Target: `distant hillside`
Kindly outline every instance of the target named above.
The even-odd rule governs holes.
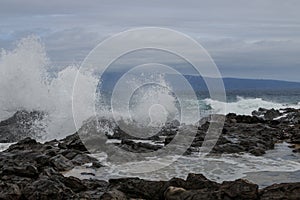
[[[251,79],[226,78],[223,78],[224,85],[226,90],[279,90],[288,89],[286,90],[295,89],[300,89],[300,82],[293,82],[274,80]],[[102,78],[102,83],[101,90],[107,91],[111,91],[118,80],[122,75],[121,73],[105,73],[103,77]],[[207,91],[207,88],[203,78],[199,76],[187,75],[185,75],[185,77],[194,89],[196,91]],[[168,81],[172,82],[172,78],[174,81],[174,75],[167,75],[166,78]],[[180,90],[180,84],[179,84],[175,86],[179,88]]]
[[[274,80],[251,79],[226,78],[223,78],[224,85],[226,90],[272,90],[293,89],[300,89],[300,83],[298,82],[293,82]],[[207,90],[207,88],[203,78],[199,76],[192,76],[186,75],[185,77],[196,91],[203,90]]]

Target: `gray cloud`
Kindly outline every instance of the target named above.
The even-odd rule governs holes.
[[[189,1],[176,0],[168,1],[155,0],[151,1],[139,0],[124,1],[120,0],[92,0],[82,1],[66,0],[62,1],[56,0],[49,1],[31,0],[24,1],[12,0],[5,0],[0,2],[0,48],[11,48],[14,41],[30,34],[35,34],[40,36],[45,44],[50,57],[55,65],[64,65],[69,63],[80,62],[89,51],[102,40],[115,33],[131,28],[143,26],[159,26],[171,28],[186,33],[201,43],[211,54],[224,76],[231,76],[253,78],[271,78],[300,81],[300,65],[298,57],[300,50],[300,15],[299,10],[300,2],[296,0],[281,1],[277,0],[262,0],[246,1],[242,0],[212,1],[201,1],[197,0]]]

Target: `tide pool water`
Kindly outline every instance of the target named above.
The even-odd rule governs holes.
[[[106,166],[98,169],[82,167],[77,167],[65,174],[67,176],[75,176],[81,178],[86,178],[91,177],[99,179],[106,180],[113,178],[130,177],[138,177],[150,180],[168,180],[174,177],[177,177],[185,179],[189,173],[199,173],[203,174],[208,178],[215,181],[220,182],[228,180],[235,180],[239,178],[246,178],[254,182],[263,187],[276,183],[291,182],[295,182],[299,181],[300,161],[300,155],[293,153],[291,148],[289,148],[287,143],[280,143],[276,145],[274,150],[267,151],[267,153],[263,156],[258,157],[247,154],[224,154],[220,156],[212,157],[200,157],[195,154],[190,156],[182,156],[178,158],[173,158],[175,161],[169,166],[159,170],[148,173],[139,174],[129,170],[137,166],[147,167],[151,168],[147,161],[127,163],[120,165],[113,165],[106,161],[106,154],[93,155]],[[166,160],[155,158],[148,158],[154,160],[158,165],[164,163]],[[81,175],[82,172],[86,172],[94,174],[96,176],[91,176]]]

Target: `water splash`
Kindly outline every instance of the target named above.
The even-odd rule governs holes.
[[[239,96],[238,95],[237,100],[238,101],[232,102],[226,102],[226,103],[215,100],[208,98],[202,101],[205,103],[205,104],[211,106],[213,110],[217,113],[222,109],[225,104],[227,113],[224,114],[226,114],[230,112],[233,113],[245,115],[251,115],[251,113],[259,108],[263,108],[270,109],[274,108],[275,109],[290,108],[288,107],[296,108],[300,108],[300,104],[286,104],[278,103],[270,101],[263,100],[262,98],[246,98]]]
[[[50,65],[49,57],[48,59],[45,49],[39,38],[34,36],[30,36],[20,40],[15,49],[8,51],[2,50],[0,58],[0,70],[1,68],[0,81],[1,90],[0,97],[0,121],[12,116],[16,111],[23,110],[31,111],[35,110],[47,113],[43,119],[43,123],[46,134],[43,139],[61,138],[69,134],[75,132],[75,128],[72,116],[72,92],[74,80],[78,70],[76,66],[68,66],[54,76],[52,73],[46,72]],[[96,79],[91,76],[86,76],[87,83],[94,81]],[[88,84],[84,87],[88,88]]]

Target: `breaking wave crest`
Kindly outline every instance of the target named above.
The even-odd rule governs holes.
[[[79,76],[82,81],[79,89],[83,97],[88,100],[83,103],[81,108],[83,114],[80,120],[80,125],[96,114],[95,112],[86,113],[87,110],[92,110],[85,108],[97,107],[97,116],[104,117],[111,120],[115,117],[122,120],[124,113],[116,113],[116,117],[111,115],[111,108],[107,105],[101,104],[100,101],[92,102],[93,96],[97,90],[94,86],[98,84],[100,78],[96,75],[88,72],[79,72],[79,66],[61,66],[62,70],[58,72],[50,71],[51,67],[50,59],[47,57],[45,49],[39,38],[34,36],[30,36],[20,40],[15,49],[10,51],[2,50],[0,58],[0,66],[1,70],[0,81],[1,88],[0,99],[0,121],[9,118],[16,112],[21,110],[32,111],[40,111],[45,113],[43,120],[36,124],[39,128],[43,127],[44,131],[44,135],[43,140],[62,138],[76,131],[76,129],[73,118],[72,107],[72,97],[75,78]],[[166,87],[156,87],[150,88],[144,87],[138,90],[134,95],[132,99],[132,106],[131,111],[134,112],[135,120],[139,120],[147,124],[152,123],[158,123],[166,119],[171,116],[172,120],[178,112],[174,96],[169,91],[163,77],[158,77],[157,81]],[[161,110],[159,106],[155,106],[156,103],[164,106],[168,114]],[[158,113],[162,117],[157,116],[150,118],[149,114]],[[139,79],[132,79],[133,84],[138,84]],[[96,97],[102,98],[100,90]],[[148,114],[145,110],[149,110]]]
[[[247,98],[239,96],[238,95],[237,100],[238,101],[232,102],[226,102],[226,103],[215,100],[210,99],[208,98],[204,100],[205,104],[210,106],[215,112],[219,113],[222,109],[225,103],[226,110],[225,114],[230,113],[234,113],[244,115],[251,115],[251,113],[259,108],[263,108],[270,109],[275,108],[273,109],[290,108],[288,107],[296,108],[300,108],[300,102],[297,104],[286,104],[278,103],[270,101],[267,101],[261,98]]]
[[[81,76],[80,80],[85,80],[80,89],[81,95],[88,99],[93,99],[89,94],[93,94],[95,90],[94,85],[99,82],[99,78],[94,73],[93,75],[87,72],[78,74],[79,66],[61,66],[62,71],[56,72],[50,71],[51,67],[50,59],[47,56],[44,46],[38,37],[32,36],[21,39],[13,50],[2,50],[0,56],[0,70],[1,68],[0,81],[1,90],[0,97],[0,121],[9,118],[16,112],[21,110],[34,111],[40,111],[45,113],[43,120],[37,124],[39,131],[43,126],[44,134],[43,139],[47,140],[57,138],[62,138],[76,131],[73,118],[72,109],[72,98],[73,86],[76,76]],[[151,88],[144,87],[136,91],[132,98],[131,112],[133,112],[136,120],[140,120],[147,124],[152,123],[159,123],[168,119],[176,119],[180,114],[176,97],[170,93],[171,89],[162,76],[157,78],[156,82],[158,82],[165,87],[160,88],[156,86]],[[207,98],[198,102],[189,102],[188,98],[182,102],[188,104],[191,110],[199,106],[204,109],[211,110],[218,113],[226,104],[227,113],[232,112],[239,114],[249,114],[260,107],[280,109],[278,108],[293,107],[300,108],[300,103],[293,105],[288,105],[267,101],[260,98],[248,98],[238,97],[236,102],[225,103]],[[113,119],[109,106],[101,104],[97,105],[97,114],[108,119]],[[80,120],[82,124],[96,113],[86,113]],[[82,105],[82,111],[85,111],[86,106],[94,107],[96,102],[87,101],[89,105]],[[122,119],[123,113],[117,113],[117,118]],[[133,84],[138,84],[138,79],[133,80]],[[160,105],[163,105],[163,109]]]
[[[11,116],[17,111],[21,110],[34,111],[32,110],[42,111],[46,113],[42,123],[45,131],[45,139],[50,139],[58,137],[63,137],[75,131],[75,129],[72,118],[72,91],[74,79],[77,73],[77,66],[68,66],[58,73],[48,72],[50,62],[48,58],[44,47],[39,38],[30,35],[29,37],[22,39],[13,50],[9,51],[2,50],[0,60],[1,77],[0,78],[1,91],[0,96],[0,120],[4,120]],[[91,76],[86,76],[87,83],[95,81],[95,78]]]

